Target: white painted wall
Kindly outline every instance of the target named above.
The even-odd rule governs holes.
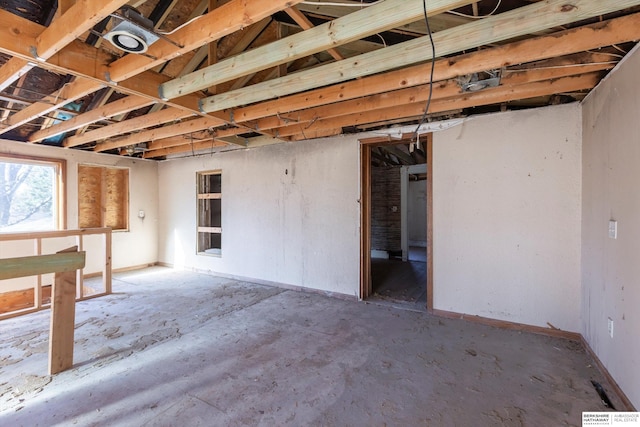
[[[117,269],[139,266],[157,262],[158,256],[157,226],[158,222],[158,205],[157,162],[139,159],[74,150],[70,150],[33,144],[0,140],[0,153],[15,154],[62,159],[66,159],[66,212],[68,229],[76,229],[78,225],[78,183],[77,176],[78,164],[88,164],[129,168],[129,194],[130,200],[129,231],[114,232],[112,236],[112,268]],[[100,239],[85,238],[85,247],[87,251],[88,263],[93,263],[94,252],[99,250],[102,255],[102,244]],[[14,244],[0,242],[0,258],[10,257],[17,250],[24,252]],[[61,241],[49,250],[53,251],[68,247],[67,242]],[[31,242],[28,242],[24,255],[33,255]],[[145,210],[146,216],[143,221],[137,217],[139,209]],[[70,243],[75,244],[71,238]]]
[[[202,270],[294,286],[299,286],[355,296],[359,288],[359,144],[354,136],[283,144],[161,162],[159,166],[160,188],[160,261],[181,268]],[[222,257],[196,255],[196,172],[222,169]]]
[[[457,127],[434,134],[433,160],[434,260],[434,309],[444,310],[545,327],[550,324],[557,328],[576,332],[580,330],[580,232],[581,210],[581,131],[580,106],[576,104],[479,116]]]
[[[637,47],[583,102],[583,217],[582,232],[582,307],[583,313],[582,334],[602,362],[636,408],[640,408],[640,189],[640,91],[638,83],[640,72],[640,51]],[[610,219],[618,220],[618,236],[616,240],[608,238],[608,223]],[[614,320],[613,339],[608,335],[607,318]]]

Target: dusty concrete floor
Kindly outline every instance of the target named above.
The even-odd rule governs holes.
[[[102,425],[149,426],[309,425],[344,426],[521,426],[580,425],[581,411],[606,410],[589,381],[595,379],[611,390],[578,343],[543,336],[507,331],[457,320],[439,319],[422,313],[298,292],[161,268],[116,275],[113,295],[77,304],[75,367],[54,377],[47,376],[47,340],[49,315],[46,311],[0,322],[0,426]]]

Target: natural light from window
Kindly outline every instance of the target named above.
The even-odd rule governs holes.
[[[0,157],[0,232],[16,232],[54,230],[59,228],[60,221],[59,180],[61,163],[55,162],[35,161]]]

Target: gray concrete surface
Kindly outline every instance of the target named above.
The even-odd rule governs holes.
[[[589,381],[594,379],[611,389],[579,344],[571,341],[493,328],[458,320],[440,319],[423,313],[271,287],[158,267],[114,276],[114,295],[77,303],[74,368],[52,377],[47,375],[48,310],[0,322],[0,426],[188,426],[281,425],[304,426],[523,426],[580,425],[582,411],[606,410]],[[614,404],[620,402],[609,392]]]

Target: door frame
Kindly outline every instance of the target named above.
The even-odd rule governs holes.
[[[411,141],[412,134],[408,134],[399,139],[392,139],[388,137],[378,137],[359,140],[360,144],[360,177],[361,181],[360,190],[360,205],[361,209],[360,228],[361,237],[360,244],[360,299],[367,299],[372,293],[371,260],[371,179],[371,166],[372,148],[379,146],[407,143]],[[427,264],[427,281],[426,285],[427,301],[426,309],[429,313],[433,312],[433,291],[434,287],[433,272],[433,155],[433,136],[431,132],[420,137],[426,139],[425,150],[427,161]]]

